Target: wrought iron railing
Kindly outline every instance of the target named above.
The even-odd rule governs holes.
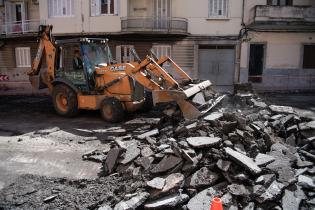
[[[127,16],[129,17],[124,17],[121,19],[122,27],[122,31],[133,32],[159,32],[180,33],[187,33],[188,31],[188,20],[184,18],[168,17],[169,18],[153,17],[155,16],[149,17],[141,17]]]
[[[40,23],[40,21],[38,20],[26,20],[24,21],[7,22],[5,23],[0,25],[0,34],[3,35],[15,34],[26,33],[31,33],[36,32],[38,31],[38,27]]]

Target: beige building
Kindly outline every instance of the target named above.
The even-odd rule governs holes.
[[[263,91],[276,91],[315,90],[315,0],[247,0],[245,7],[245,12],[242,43],[240,82],[252,82],[254,87],[258,90]]]
[[[315,17],[314,12],[314,1],[310,0],[287,0],[227,0],[72,0],[6,0],[2,5],[0,0],[0,80],[2,75],[5,81],[0,81],[0,93],[29,93],[34,92],[29,85],[24,71],[30,68],[32,58],[36,52],[36,41],[38,24],[50,24],[54,26],[53,33],[59,39],[81,36],[105,37],[109,38],[112,51],[118,62],[127,62],[134,59],[129,52],[130,47],[134,47],[142,59],[152,47],[157,55],[165,54],[170,56],[194,78],[209,79],[215,84],[219,90],[233,90],[233,84],[240,82],[253,82],[256,88],[262,90],[283,89],[283,87],[275,87],[269,78],[275,78],[279,75],[298,74],[298,81],[303,77],[301,72],[313,74],[315,70],[305,68],[304,64],[308,67],[312,67],[312,63],[301,62],[313,50]],[[294,84],[291,88],[312,89],[301,82],[300,86]],[[253,65],[258,65],[258,70],[253,70]]]

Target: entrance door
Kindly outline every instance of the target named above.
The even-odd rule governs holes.
[[[249,69],[249,76],[248,81],[255,83],[261,83],[262,81],[263,66],[264,56],[264,44],[251,44],[250,47]]]
[[[169,21],[168,22],[170,15],[170,0],[155,0],[154,3],[155,13],[154,17],[155,21],[155,28],[160,29],[167,29]]]
[[[220,91],[233,91],[234,76],[235,62],[235,51],[234,46],[201,46],[199,50],[199,78],[204,79],[208,79],[214,84],[216,89]]]

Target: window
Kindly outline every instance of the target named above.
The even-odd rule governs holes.
[[[209,0],[209,18],[224,18],[228,17],[228,5],[229,1],[227,0]]]
[[[119,1],[120,0],[90,0],[91,6],[91,16],[108,15],[118,15]]]
[[[133,56],[130,52],[130,48],[131,49],[135,47],[132,45],[120,45],[122,46],[117,46],[116,49],[116,59],[118,63],[127,63],[132,62],[134,61],[134,57]]]
[[[315,44],[311,45],[304,45],[303,63],[303,68],[306,69],[315,69],[315,61],[314,57],[315,53]]]
[[[48,0],[48,9],[49,17],[65,17],[74,16],[74,0]]]
[[[153,51],[156,55],[158,58],[158,59],[162,56],[166,56],[171,57],[171,46],[169,45],[153,45],[152,50],[153,48]],[[169,62],[167,62],[162,66],[170,66]]]
[[[31,63],[30,48],[28,47],[18,47],[16,48],[15,49],[16,66],[17,67],[31,67]]]
[[[268,0],[267,3],[267,5],[280,6],[292,6],[293,4],[292,0]]]

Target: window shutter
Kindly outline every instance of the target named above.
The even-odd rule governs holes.
[[[115,15],[118,15],[119,17],[120,13],[120,0],[114,0],[114,11]]]
[[[116,46],[116,59],[117,63],[121,63],[121,46]]]

